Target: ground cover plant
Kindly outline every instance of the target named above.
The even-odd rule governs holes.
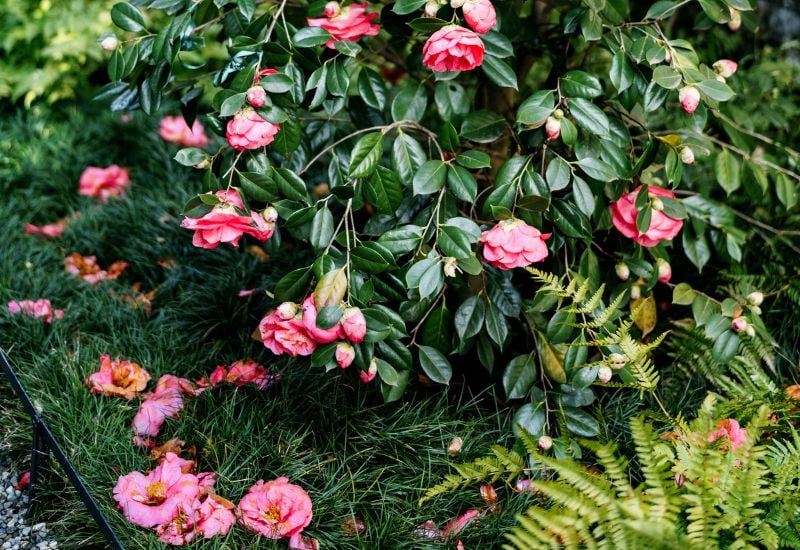
[[[60,382],[76,390],[75,410],[123,411],[116,429],[134,425],[114,448],[139,457],[174,433],[189,441],[215,426],[216,410],[263,421],[218,427],[251,439],[218,456],[213,434],[194,444],[198,469],[180,475],[194,495],[173,506],[161,479],[180,460],[170,454],[158,467],[124,460],[113,493],[132,537],[181,544],[204,535],[217,545],[234,521],[268,538],[286,538],[290,547],[359,544],[453,545],[578,546],[798,546],[797,517],[796,352],[798,153],[793,149],[797,70],[781,48],[749,40],[775,15],[744,0],[664,2],[634,6],[622,1],[567,3],[403,0],[384,4],[217,2],[119,2],[110,12],[119,34],[104,36],[110,80],[97,96],[125,118],[105,120],[131,143],[123,158],[79,159],[61,193],[46,193],[55,206],[25,232],[59,238],[40,250],[58,250],[65,269],[59,286],[8,297],[9,323],[38,323],[51,336],[77,326],[59,348],[69,365],[83,365],[85,348],[94,354],[91,387],[92,396],[75,372]],[[322,477],[329,454],[336,460],[340,434],[380,432],[378,447],[405,440],[385,424],[405,427],[408,444],[359,471],[375,482],[343,499],[343,481]],[[477,458],[455,466],[447,458],[448,437],[434,445],[420,442],[416,428],[467,424]],[[287,432],[314,450],[318,467],[310,470],[303,451],[252,435],[269,431],[270,415],[288,420]],[[92,315],[75,317],[58,295],[75,285],[92,295]],[[333,526],[345,503],[367,530],[355,537]],[[143,337],[170,350],[142,358],[117,350],[121,342],[140,349]],[[256,491],[287,493],[293,513],[254,499]],[[375,490],[387,501],[356,513],[354,503]],[[453,523],[424,522],[432,504],[446,508]],[[202,491],[203,472],[217,472],[219,499]],[[32,376],[45,367],[37,362],[27,383],[44,395],[51,379]],[[253,394],[273,405],[266,417],[246,406]],[[295,425],[309,395],[321,411]],[[267,470],[258,467],[274,446],[286,453]],[[242,499],[256,480],[285,477],[293,484],[258,485]],[[229,540],[259,540],[239,525]],[[402,493],[395,507],[380,478]],[[107,475],[91,485],[108,491],[115,480]],[[19,161],[11,182],[25,177],[28,163]],[[99,344],[87,336],[119,327]],[[247,470],[234,485],[230,462]],[[219,511],[215,528],[205,527],[211,509]]]

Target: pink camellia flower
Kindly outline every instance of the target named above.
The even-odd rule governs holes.
[[[261,390],[266,389],[272,382],[275,376],[270,376],[265,368],[251,359],[236,361],[231,364],[226,376],[225,380],[229,383],[239,386],[250,383],[254,384]]]
[[[370,22],[377,17],[379,13],[365,13],[369,3],[355,3],[343,8],[336,2],[328,2],[325,7],[325,17],[315,18],[307,18],[308,25],[312,27],[321,27],[330,33],[331,37],[326,43],[326,47],[333,49],[336,41],[357,41],[364,36],[376,36],[380,30],[380,26]]]
[[[60,238],[63,234],[68,222],[69,221],[65,218],[43,226],[39,226],[29,223],[24,226],[24,232],[27,234],[35,235],[50,239]]]
[[[136,415],[133,420],[132,429],[135,435],[140,437],[145,436],[156,437],[167,418],[176,418],[184,407],[183,393],[177,377],[165,374],[159,381],[155,390],[145,396]]]
[[[226,499],[214,494],[210,494],[203,502],[197,512],[197,521],[196,526],[198,531],[207,539],[217,535],[225,536],[236,522],[235,516],[233,512],[234,504]]]
[[[722,59],[715,62],[712,67],[716,74],[724,78],[728,78],[734,75],[738,69],[738,65],[735,61],[724,59]]]
[[[442,531],[443,536],[447,539],[451,539],[457,535],[480,515],[480,511],[476,509],[471,509],[449,522]]]
[[[355,357],[355,350],[351,344],[347,342],[338,342],[335,353],[335,359],[341,368],[346,368],[351,365]]]
[[[128,263],[124,261],[117,261],[112,263],[107,270],[103,270],[98,263],[96,256],[83,256],[76,251],[65,258],[64,262],[65,268],[68,272],[85,281],[91,284],[97,284],[103,281],[118,279],[128,267]]]
[[[185,218],[180,226],[195,231],[192,242],[194,246],[207,249],[214,249],[221,243],[228,243],[238,247],[239,240],[244,234],[248,234],[263,242],[269,239],[273,235],[277,218],[277,213],[274,208],[268,208],[261,214],[252,211],[249,215],[240,214],[237,209],[244,210],[245,206],[236,189],[216,191],[216,196],[220,199],[221,203],[214,206],[211,211],[199,218]]]
[[[7,307],[8,311],[12,314],[22,314],[29,317],[42,319],[46,323],[51,324],[54,319],[58,320],[64,317],[64,309],[54,309],[49,299],[43,298],[35,300],[12,300],[8,302]]]
[[[463,27],[456,25],[447,25],[434,33],[423,46],[423,64],[436,72],[457,71],[471,70],[481,65],[484,56],[485,48],[483,42],[477,34]]]
[[[309,525],[312,517],[312,502],[306,491],[297,485],[289,483],[287,477],[280,477],[273,481],[266,482],[259,480],[240,501],[237,511],[240,523],[252,531],[272,539],[290,537],[290,542],[294,540],[300,541],[300,534],[305,527]]]
[[[105,202],[111,197],[120,197],[124,196],[127,188],[131,183],[127,169],[112,165],[106,168],[103,168],[91,166],[87,167],[80,176],[79,185],[79,193],[83,195],[98,198]]]
[[[679,92],[679,100],[682,107],[687,114],[693,114],[699,105],[700,99],[700,93],[696,87],[690,85],[682,88]]]
[[[209,376],[209,381],[211,385],[216,385],[224,381],[227,375],[227,371],[225,365],[221,365],[216,367],[214,371]]]
[[[191,543],[195,539],[197,534],[196,525],[196,512],[195,507],[200,501],[184,502],[179,503],[175,517],[169,522],[156,526],[155,531],[158,536],[160,541],[174,546],[182,546]]]
[[[190,129],[183,116],[166,116],[160,120],[159,135],[166,141],[180,145],[184,147],[192,147],[203,148],[209,143],[209,139],[205,133],[203,126],[198,120],[194,121]]]
[[[112,360],[107,353],[100,358],[100,370],[90,375],[85,382],[92,393],[122,397],[129,400],[134,398],[139,392],[143,391],[151,378],[148,372],[139,365],[128,360]]]
[[[640,234],[636,225],[636,219],[638,211],[634,204],[641,186],[633,191],[624,195],[610,206],[614,226],[626,237],[631,238],[637,243],[646,247],[653,247],[657,245],[663,240],[672,240],[680,231],[683,225],[683,221],[669,217],[661,210],[653,208],[650,226],[646,232]],[[658,197],[662,196],[674,199],[676,195],[671,191],[651,184],[648,188],[651,196]]]
[[[142,527],[149,528],[170,523],[177,517],[182,510],[190,509],[199,493],[198,480],[195,475],[183,472],[177,456],[173,453],[167,453],[165,460],[149,473],[132,472],[119,478],[113,491],[114,497],[126,518],[133,523]]]
[[[367,326],[366,320],[360,309],[355,306],[345,309],[340,322],[347,339],[356,344],[363,342],[366,334]]]
[[[308,334],[319,344],[327,344],[345,337],[345,332],[341,324],[337,323],[327,329],[319,328],[316,323],[317,317],[317,312],[314,300],[314,295],[312,294],[305,299],[301,307],[303,308],[302,322]]]
[[[317,343],[307,331],[302,321],[294,317],[285,320],[281,315],[279,310],[275,310],[263,318],[259,325],[260,335],[265,346],[277,355],[286,353],[292,356],[304,356],[311,355],[317,347]]]
[[[254,107],[258,108],[263,107],[266,102],[267,97],[264,88],[259,85],[254,85],[247,90],[246,96],[248,103]]]
[[[271,123],[265,120],[255,111],[249,108],[245,108],[227,122],[226,137],[229,144],[232,148],[241,151],[247,149],[257,149],[269,145],[274,139],[280,129],[279,125]]]
[[[480,34],[484,34],[494,27],[496,22],[496,14],[495,9],[490,0],[467,0],[462,7],[464,18],[467,24],[471,29]]]
[[[552,234],[543,234],[537,229],[516,218],[511,218],[501,221],[490,229],[482,233],[480,242],[484,243],[483,256],[485,261],[491,265],[503,270],[508,270],[518,267],[524,267],[540,261],[547,257],[549,252],[545,242]]]
[[[747,442],[748,436],[746,430],[741,428],[737,420],[730,418],[721,420],[717,424],[717,430],[709,434],[707,438],[707,442],[713,442],[723,437],[727,438],[731,444],[731,450],[735,451],[738,447]],[[727,451],[727,446],[722,444],[721,448]]]

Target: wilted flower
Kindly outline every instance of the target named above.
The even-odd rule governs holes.
[[[237,511],[240,523],[252,531],[272,539],[288,537],[292,540],[299,537],[304,528],[309,525],[312,517],[312,503],[306,491],[297,485],[290,484],[285,476],[272,481],[266,482],[259,480],[240,501]]]
[[[463,445],[463,441],[461,437],[455,436],[450,442],[448,446],[448,453],[451,457],[455,457],[461,452]]]
[[[238,247],[239,240],[244,234],[248,234],[260,241],[266,241],[273,235],[275,227],[275,220],[269,221],[262,215],[253,211],[249,215],[241,214],[236,209],[244,210],[245,206],[236,189],[216,191],[216,195],[221,202],[213,207],[211,211],[198,218],[187,217],[181,223],[181,227],[195,231],[192,242],[193,246],[209,249],[214,249],[221,243],[228,243]]]
[[[29,317],[38,318],[49,324],[55,319],[61,319],[65,313],[63,309],[54,309],[49,299],[43,298],[35,300],[12,300],[8,302],[7,307],[10,314],[23,314]]]
[[[124,261],[117,261],[112,263],[107,270],[103,270],[98,263],[96,256],[83,256],[76,251],[65,258],[64,263],[66,270],[77,277],[91,284],[96,284],[102,281],[115,280],[127,269],[128,263]]]
[[[225,377],[226,382],[239,386],[250,383],[255,385],[261,390],[265,389],[270,386],[274,379],[274,375],[268,374],[266,368],[250,359],[233,362],[230,366]]]
[[[92,374],[86,379],[85,383],[90,389],[91,393],[101,394],[121,397],[131,400],[140,392],[144,390],[151,378],[148,372],[139,365],[128,360],[112,360],[107,353],[100,358],[100,370]]]
[[[788,386],[784,389],[784,393],[788,399],[795,401],[800,401],[800,383],[795,385]]]
[[[707,442],[713,442],[723,437],[728,439],[731,444],[731,450],[735,451],[738,447],[747,442],[747,432],[739,426],[738,421],[731,418],[720,420],[717,424],[717,430],[710,433],[707,438]],[[721,448],[727,451],[727,446],[722,444]]]

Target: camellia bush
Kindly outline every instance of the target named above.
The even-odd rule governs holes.
[[[630,3],[625,0],[576,0],[558,3],[475,0],[403,0],[376,4],[237,0],[140,0],[114,5],[110,17],[131,39],[107,42],[111,82],[98,94],[116,110],[156,113],[167,96],[176,99],[188,127],[175,160],[204,172],[204,192],[187,203],[183,223],[197,247],[240,246],[243,241],[262,243],[268,253],[294,256],[298,266],[273,287],[274,306],[253,330],[272,353],[307,357],[309,368],[350,368],[364,382],[379,386],[386,402],[399,399],[409,383],[448,384],[454,376],[489,377],[502,383],[506,399],[516,404],[515,422],[559,457],[580,455],[576,438],[597,437],[601,426],[590,411],[600,387],[628,388],[639,395],[656,391],[660,376],[650,356],[667,334],[658,327],[658,296],[666,294],[707,343],[715,363],[727,364],[744,348],[768,357],[774,344],[759,316],[764,295],[754,281],[738,284],[719,300],[682,280],[709,264],[730,265],[741,261],[751,219],[717,198],[758,196],[785,210],[795,207],[797,175],[770,157],[744,149],[744,137],[754,134],[736,123],[748,116],[725,105],[736,96],[737,62],[724,57],[700,55],[688,40],[670,35],[675,19],[684,18],[701,30],[720,29],[731,35],[755,20],[750,0],[691,0]],[[199,119],[212,138],[190,131]],[[719,120],[728,134],[704,131]],[[161,132],[181,132],[171,118]]]

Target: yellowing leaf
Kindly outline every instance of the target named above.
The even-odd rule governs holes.
[[[319,281],[315,290],[315,305],[318,312],[325,307],[341,303],[347,289],[348,283],[344,268],[336,270],[330,271],[324,275]]]
[[[564,359],[567,348],[566,344],[551,344],[543,333],[537,331],[537,349],[543,370],[552,381],[560,383],[566,383],[567,379],[564,367]]]
[[[656,303],[652,295],[647,297],[632,301],[631,310],[631,316],[635,324],[642,332],[643,338],[655,328],[657,317]]]

